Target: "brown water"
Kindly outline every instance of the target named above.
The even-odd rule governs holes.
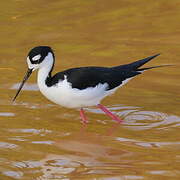
[[[0,21],[1,28],[0,33],[0,93],[0,180],[18,179],[27,180],[60,180],[82,180],[155,180],[159,179],[168,180],[180,179],[180,90],[180,0],[171,1],[115,0],[90,0],[70,0],[52,1],[42,0],[36,1],[12,0],[1,2],[0,10],[1,14]],[[27,68],[25,60],[27,54],[30,49],[38,45],[47,45],[52,46],[56,54],[56,72],[70,67],[91,65],[102,66],[111,66],[126,63],[158,53],[163,53],[148,65],[169,64],[176,64],[176,66],[156,69],[149,71],[134,79],[114,94],[103,101],[104,105],[124,119],[124,124],[118,125],[95,108],[87,108],[87,114],[90,122],[86,128],[81,125],[78,111],[61,107],[49,102],[38,90],[36,83],[36,72],[31,78],[14,105],[11,101]]]

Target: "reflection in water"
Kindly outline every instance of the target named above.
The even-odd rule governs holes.
[[[177,161],[180,157],[175,153],[180,145],[179,139],[174,139],[173,135],[168,133],[179,126],[180,121],[180,117],[159,112],[151,111],[146,111],[139,107],[120,105],[109,107],[110,110],[123,118],[124,122],[119,124],[106,117],[103,113],[96,108],[87,108],[87,113],[90,113],[89,123],[85,128],[79,121],[77,112],[68,110],[64,114],[60,116],[53,112],[60,109],[59,106],[44,104],[23,102],[15,104],[11,107],[27,112],[19,116],[13,112],[9,114],[5,112],[0,114],[0,118],[12,118],[19,117],[19,124],[17,127],[12,121],[12,125],[7,127],[2,128],[3,136],[0,143],[0,149],[2,157],[0,164],[0,170],[3,176],[18,179],[22,179],[27,176],[35,177],[37,180],[62,179],[69,179],[73,178],[78,179],[82,177],[90,178],[92,176],[110,180],[115,179],[144,179],[145,176],[151,178],[165,175],[174,178],[178,173],[177,168],[171,169],[171,165],[176,166]],[[7,149],[12,151],[6,156]],[[14,159],[14,153],[18,158]],[[168,151],[168,156],[164,153]],[[28,115],[30,117],[28,123]],[[47,117],[43,115],[46,113]],[[169,159],[172,160],[170,164]]]
[[[174,154],[174,149],[178,148],[180,144],[180,141],[169,141],[165,138],[160,140],[146,139],[138,137],[138,134],[143,134],[144,130],[145,130],[147,136],[151,135],[151,129],[159,131],[177,127],[180,121],[179,117],[157,112],[147,111],[141,111],[139,107],[128,106],[124,106],[116,106],[108,108],[124,118],[124,124],[119,124],[110,120],[102,120],[104,121],[94,119],[104,131],[99,134],[91,130],[94,122],[91,121],[86,127],[82,126],[78,132],[68,132],[68,130],[65,132],[57,132],[51,128],[45,129],[28,128],[16,129],[7,129],[11,136],[7,137],[9,142],[0,142],[0,149],[4,150],[10,148],[15,152],[20,150],[29,154],[29,157],[20,161],[10,159],[2,160],[2,162],[6,161],[7,168],[3,169],[0,168],[4,175],[18,179],[25,177],[27,173],[39,180],[52,179],[71,179],[71,177],[78,179],[85,176],[87,177],[95,176],[102,177],[102,179],[144,179],[144,176],[150,177],[154,177],[165,174],[172,178],[178,173],[177,169],[170,170],[171,164],[167,167],[168,161],[167,155],[163,152],[169,151],[169,157],[172,159],[180,158]],[[102,116],[101,112],[96,109],[88,109],[87,110]],[[130,135],[134,130],[139,133],[134,134],[135,136]],[[143,173],[136,174],[140,171],[139,168],[143,168]],[[38,157],[39,161],[35,161],[33,157]],[[148,156],[149,151],[151,152],[152,156]],[[76,124],[80,125],[78,120]],[[172,161],[173,164],[177,162],[176,161]],[[158,152],[160,148],[162,152]],[[124,135],[124,129],[126,132]],[[128,138],[128,136],[134,138]],[[32,147],[29,149],[26,147]]]

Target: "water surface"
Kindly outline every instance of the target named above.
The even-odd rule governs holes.
[[[106,0],[86,1],[82,0],[36,1],[14,0],[10,1],[3,1],[0,8],[1,12],[0,21],[1,29],[0,54],[0,90],[1,94],[0,107],[0,179],[6,180],[17,179],[29,180],[33,179],[40,180],[60,179],[65,180],[77,179],[96,180],[119,180],[180,179],[180,140],[179,136],[180,114],[180,73],[179,69],[180,41],[180,2],[176,0],[171,2],[160,0],[156,2],[151,0],[147,2],[142,0],[135,1],[131,0],[110,1]],[[95,108],[85,109],[90,122],[87,127],[81,125],[78,110],[64,108],[54,104],[41,95],[36,84],[36,73],[31,77],[15,103],[11,101],[16,92],[18,86],[23,77],[27,67],[25,60],[29,49],[38,45],[49,45],[55,50],[56,58],[55,72],[68,68],[80,66],[112,66],[126,63],[159,53],[162,55],[149,62],[149,66],[163,64],[177,64],[173,67],[155,69],[138,76],[110,97],[106,98],[103,102],[111,111],[123,118],[124,123],[120,125],[108,118],[99,110]]]

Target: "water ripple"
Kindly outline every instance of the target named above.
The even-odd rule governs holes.
[[[0,116],[5,117],[11,117],[15,116],[15,114],[10,112],[0,112]]]
[[[14,179],[15,178],[16,179],[20,179],[23,175],[23,173],[18,171],[5,171],[1,174],[8,176],[8,177],[12,177]]]
[[[141,141],[133,139],[118,137],[115,138],[117,141],[124,142],[140,146],[145,147],[165,147],[165,146],[170,148],[171,147],[175,146],[176,145],[180,145],[180,142],[179,141],[169,142],[165,142],[151,141],[149,142],[145,141]]]
[[[10,143],[4,142],[0,142],[0,148],[5,149],[13,149],[18,147],[18,145]]]
[[[37,84],[26,83],[23,87],[23,90],[28,91],[39,91],[39,89],[37,85]],[[10,89],[14,89],[15,90],[19,89],[19,87],[21,83],[15,83],[17,84],[13,84],[10,88]]]
[[[43,129],[9,129],[10,132],[17,132],[24,133],[39,134],[43,134],[52,133],[52,131],[51,130]]]
[[[109,107],[107,108],[124,119],[124,126],[136,130],[142,130],[155,128],[158,129],[163,129],[165,130],[173,127],[177,127],[180,126],[180,117],[179,117],[175,115],[169,115],[165,113],[152,111],[144,111],[139,107],[128,106],[120,105],[115,105],[117,106]],[[91,108],[87,108],[87,110],[91,112],[100,114],[104,114],[103,112],[98,109]],[[101,123],[105,124],[106,120]],[[98,122],[101,122],[101,121],[98,120]]]

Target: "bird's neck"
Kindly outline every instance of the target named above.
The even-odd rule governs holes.
[[[54,59],[52,54],[50,52],[46,58],[46,60],[44,60],[44,64],[38,71],[38,84],[39,88],[46,86],[49,86],[51,81],[51,73],[53,69],[54,65]]]

